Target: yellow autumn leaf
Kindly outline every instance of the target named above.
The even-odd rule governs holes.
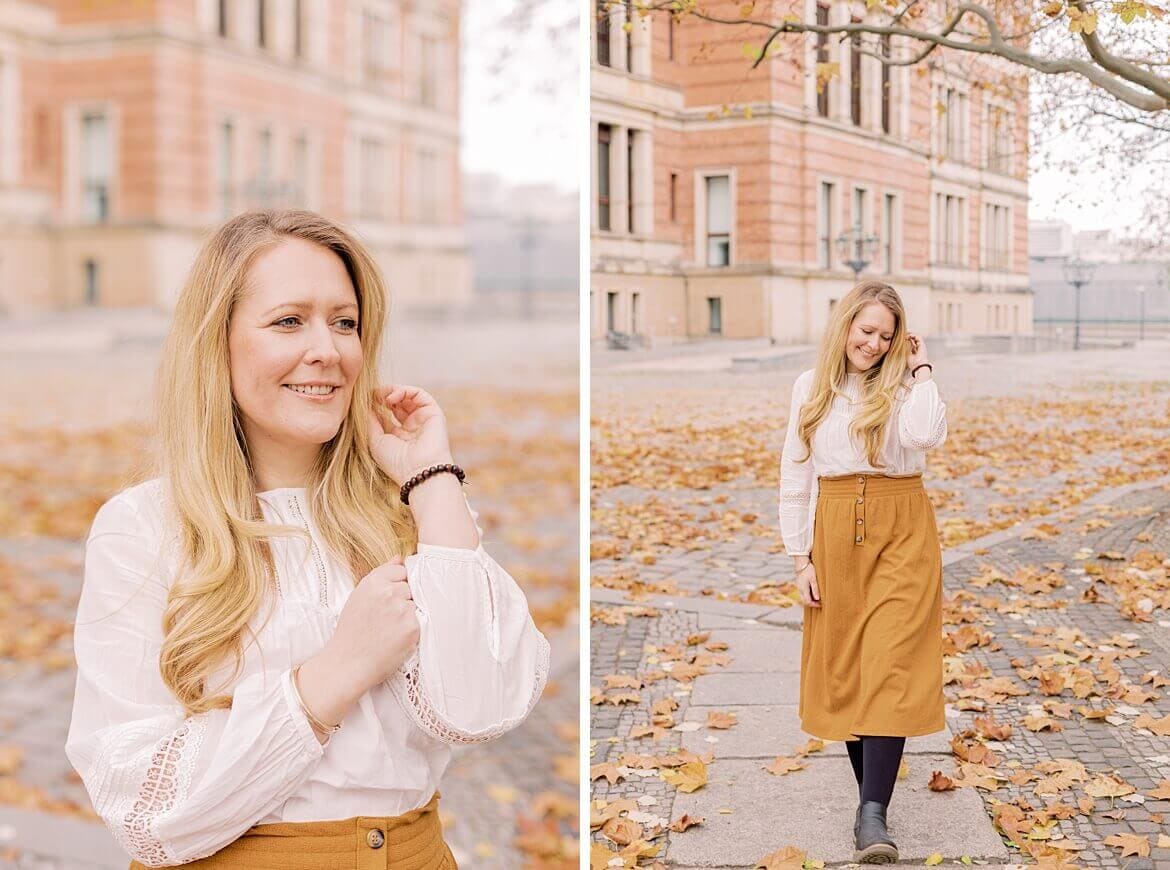
[[[941,853],[935,852],[926,858],[923,865],[929,866],[933,866],[941,864],[943,860]]]

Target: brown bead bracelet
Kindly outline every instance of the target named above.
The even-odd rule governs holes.
[[[403,504],[408,504],[409,491],[423,481],[436,474],[446,472],[453,473],[458,479],[461,484],[465,482],[465,473],[462,468],[453,463],[443,463],[424,469],[402,485],[400,491],[400,497]]]

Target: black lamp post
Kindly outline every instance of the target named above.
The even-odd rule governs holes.
[[[1090,282],[1095,270],[1095,264],[1077,259],[1066,260],[1063,266],[1063,271],[1066,282],[1075,286],[1075,316],[1074,339],[1074,350],[1079,350],[1080,344],[1080,302],[1082,286]]]
[[[852,228],[840,234],[835,240],[838,248],[839,259],[853,270],[855,282],[858,280],[860,272],[873,261],[880,239],[875,233],[865,234],[860,224],[854,224]]]

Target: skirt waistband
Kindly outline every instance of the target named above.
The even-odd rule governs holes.
[[[856,497],[864,495],[872,497],[924,491],[921,472],[910,475],[894,475],[863,473],[818,477],[819,495],[829,497]]]
[[[437,807],[440,795],[437,790],[426,805],[396,816],[378,816],[302,822],[282,822],[253,825],[238,838],[213,855],[182,865],[193,870],[270,870],[294,866],[303,870],[322,870],[342,867],[355,870],[451,870],[457,865],[444,839]],[[129,870],[147,870],[143,864],[133,861]]]

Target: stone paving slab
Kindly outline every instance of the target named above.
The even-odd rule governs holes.
[[[694,596],[675,596],[656,594],[639,596],[636,602],[631,600],[623,591],[595,587],[590,589],[590,600],[596,603],[622,605],[634,604],[665,609],[682,610],[697,613],[727,616],[737,618],[754,618],[759,619],[771,613],[775,608],[767,606]]]
[[[704,817],[704,824],[672,838],[666,856],[672,864],[706,867],[752,867],[759,858],[786,845],[794,845],[826,863],[849,862],[853,859],[852,825],[857,803],[857,787],[849,766],[832,759],[811,759],[809,769],[784,776],[768,774],[758,760],[727,760],[712,767],[708,784],[692,794],[677,793],[671,817],[687,814]],[[989,826],[982,830],[970,826],[970,820],[983,815],[982,799],[969,788],[939,793],[930,792],[927,784],[933,770],[953,768],[950,753],[910,756],[906,759],[910,774],[898,783],[887,816],[893,838],[906,860],[921,861],[938,851],[946,860],[964,855],[1003,862],[1009,857],[1005,847]],[[727,806],[733,810],[729,815],[718,812]]]
[[[801,633],[779,629],[753,629],[746,627],[733,633],[712,632],[711,640],[726,640],[733,647],[728,651],[732,662],[720,669],[720,673],[787,671],[799,673],[802,638]]]
[[[733,673],[720,672],[702,675],[695,679],[690,702],[697,705],[724,706],[757,705],[795,703],[799,697],[799,674],[798,670],[764,674],[747,672]]]
[[[736,713],[737,725],[729,729],[703,729],[683,733],[682,746],[698,754],[713,750],[716,758],[770,758],[780,755],[792,755],[795,748],[804,744],[814,736],[801,731],[797,704],[719,707],[690,704],[682,721],[706,722],[709,712],[719,710]],[[935,734],[906,738],[905,755],[950,752],[951,731],[943,730]],[[825,749],[811,757],[833,756],[848,757],[845,743],[841,741],[825,741]],[[708,742],[707,737],[716,737],[718,742]]]

